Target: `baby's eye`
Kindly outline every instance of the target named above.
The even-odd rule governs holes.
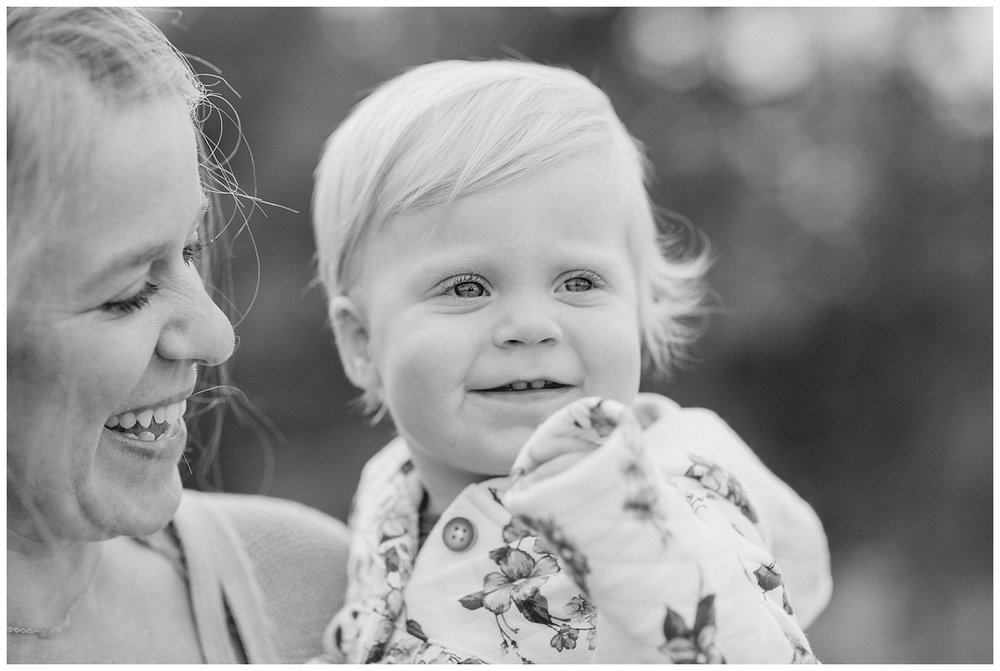
[[[450,279],[446,282],[442,293],[445,295],[454,296],[461,298],[474,298],[485,297],[491,295],[486,283],[483,279],[476,276],[461,276]]]
[[[577,271],[562,281],[561,286],[562,289],[569,292],[586,292],[605,285],[601,277],[592,271]]]
[[[593,288],[593,283],[590,279],[583,277],[578,277],[576,278],[572,278],[566,281],[563,286],[565,287],[567,291],[576,292],[583,291],[587,291]]]
[[[477,282],[462,282],[462,283],[455,285],[452,289],[455,295],[462,297],[479,297],[486,294],[486,290],[484,286]]]

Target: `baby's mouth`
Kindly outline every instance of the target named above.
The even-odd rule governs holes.
[[[536,379],[534,380],[526,380],[516,381],[509,384],[487,389],[480,389],[475,391],[486,392],[512,392],[529,391],[545,389],[560,389],[569,386],[558,382],[544,379]]]
[[[145,442],[153,442],[161,439],[169,433],[179,418],[183,417],[186,407],[186,401],[179,402],[159,407],[149,408],[136,412],[131,411],[110,417],[104,424],[107,429],[124,434],[127,437]]]

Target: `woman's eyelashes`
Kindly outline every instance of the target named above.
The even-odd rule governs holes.
[[[204,240],[201,237],[197,229],[193,231],[190,241],[184,247],[181,253],[186,264],[193,265],[201,258],[203,252],[210,247],[216,242],[217,237]],[[207,216],[207,211],[203,218]]]
[[[215,240],[211,240],[204,242],[199,238],[195,238],[195,240],[184,247],[182,252],[185,263],[189,264],[193,264],[200,259],[202,252],[210,246]]]
[[[159,289],[161,285],[146,281],[144,287],[131,297],[117,301],[109,301],[102,306],[102,309],[107,312],[122,314],[129,314],[146,307],[149,303],[151,298]]]
[[[145,285],[133,295],[121,300],[108,301],[102,305],[101,309],[107,312],[121,314],[130,314],[147,307],[152,297],[160,288],[162,284],[151,281],[146,281]],[[193,266],[201,256],[204,250],[210,246],[213,241],[204,242],[196,237],[192,242],[184,246],[182,250],[182,258],[185,265]]]

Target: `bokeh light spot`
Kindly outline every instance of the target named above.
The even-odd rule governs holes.
[[[862,153],[846,146],[808,147],[786,162],[780,179],[779,202],[789,217],[801,227],[830,241],[852,242],[857,240],[856,232],[851,229],[862,221],[861,215],[871,196],[872,186],[877,180]]]
[[[955,130],[964,134],[983,136],[991,133],[993,121],[992,10],[987,8],[964,8],[961,12],[948,9],[939,9],[932,12],[926,10],[919,15],[906,39],[906,53],[910,67],[933,96],[934,110],[941,119]]]
[[[740,8],[726,11],[722,22],[717,54],[713,67],[716,74],[748,102],[765,102],[795,93],[809,82],[815,74],[817,57],[812,36],[811,23],[805,18],[804,11],[788,8]]]
[[[632,61],[639,74],[652,83],[667,89],[684,90],[696,87],[706,79],[705,55],[709,47],[710,24],[704,8],[638,8],[631,11],[626,20],[626,35],[625,44],[628,58]]]

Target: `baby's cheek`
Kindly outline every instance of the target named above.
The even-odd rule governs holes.
[[[641,373],[641,349],[637,323],[627,315],[605,321],[604,327],[595,331],[586,355],[592,367],[592,375],[599,385],[598,393],[615,399],[627,405],[631,403],[638,392]]]
[[[397,411],[407,408],[416,408],[418,412],[444,411],[442,396],[459,382],[456,378],[456,356],[434,339],[415,337],[422,334],[416,333],[410,337],[402,339],[394,354],[387,359],[387,370],[383,371],[383,382],[390,405]]]
[[[420,405],[432,402],[433,391],[441,385],[435,377],[435,369],[429,357],[423,358],[415,357],[401,361],[394,371],[387,384],[389,395],[396,397],[398,403],[403,403]]]

